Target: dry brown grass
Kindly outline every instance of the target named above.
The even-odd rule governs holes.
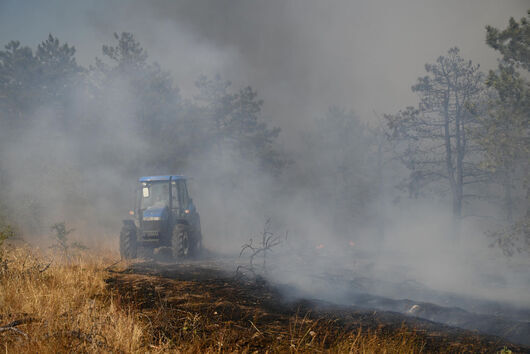
[[[7,266],[0,274],[0,317],[2,325],[18,320],[29,320],[24,324],[16,327],[20,332],[9,330],[0,333],[0,343],[10,352],[100,351],[104,349],[128,352],[141,348],[143,335],[142,324],[136,320],[134,313],[119,308],[111,294],[105,290],[106,285],[104,280],[106,276],[104,269],[108,264],[104,257],[86,254],[67,260],[56,257],[50,265],[50,258],[26,247],[18,247],[7,250],[6,254]]]
[[[376,330],[370,331],[356,329],[345,331],[331,320],[317,319],[296,315],[288,315],[285,321],[243,321],[213,316],[199,307],[195,310],[185,307],[168,307],[164,299],[155,299],[155,305],[146,310],[130,299],[125,298],[106,284],[109,274],[106,269],[116,258],[87,253],[70,260],[56,260],[48,267],[50,257],[24,246],[10,249],[6,252],[7,266],[0,268],[0,327],[19,319],[28,321],[10,329],[0,331],[0,348],[7,353],[88,352],[254,352],[301,352],[406,353],[421,352],[425,349],[422,337],[403,328],[391,333]]]

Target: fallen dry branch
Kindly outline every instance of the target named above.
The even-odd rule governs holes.
[[[104,268],[104,271],[114,272],[111,268],[118,264],[122,262],[122,260],[119,260],[115,262],[108,266]]]
[[[0,332],[11,331],[15,332],[22,335],[27,338],[29,336],[24,332],[22,331],[17,328],[16,327],[20,325],[30,323],[34,321],[35,321],[35,319],[30,317],[30,318],[21,319],[13,321],[10,323],[6,325],[2,326],[0,326]]]
[[[52,260],[51,262],[50,262],[45,266],[41,269],[39,269],[39,273],[43,273],[44,272],[50,267],[53,262]]]

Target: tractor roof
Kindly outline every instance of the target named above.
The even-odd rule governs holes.
[[[186,179],[187,178],[181,175],[165,175],[163,176],[148,176],[139,178],[139,182],[146,182],[161,181],[180,180]]]

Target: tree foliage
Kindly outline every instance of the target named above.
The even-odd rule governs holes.
[[[39,44],[35,53],[28,47],[23,46],[17,41],[12,41],[7,44],[4,51],[0,51],[0,104],[2,120],[7,127],[16,128],[24,128],[31,120],[35,109],[47,105],[54,105],[62,107],[66,104],[66,98],[75,85],[82,68],[77,65],[75,58],[75,48],[65,43],[61,44],[58,39],[50,34],[46,40]]]
[[[149,170],[163,170],[168,171],[182,165],[187,157],[181,154],[186,151],[180,148],[179,138],[185,134],[178,122],[181,115],[181,100],[178,87],[174,85],[173,80],[169,72],[162,70],[158,64],[149,62],[147,53],[131,33],[124,32],[119,35],[115,32],[114,39],[118,42],[114,45],[103,45],[102,50],[104,55],[112,63],[108,65],[98,59],[93,69],[93,76],[97,78],[96,87],[96,100],[102,104],[102,117],[112,111],[116,116],[112,118],[125,125],[130,137],[130,142],[122,144],[121,148],[136,150],[135,146],[142,145],[142,151],[138,151],[134,160],[128,168],[130,172],[137,174],[144,173]],[[125,153],[122,151],[115,151],[117,155]]]
[[[70,241],[69,237],[76,229],[67,229],[65,222],[59,222],[52,225],[50,229],[55,233],[52,236],[54,243],[49,247],[58,251],[68,260],[70,256],[73,251],[85,250],[88,248],[80,243],[76,241]]]
[[[326,220],[332,233],[344,235],[349,233],[351,229],[367,225],[372,226],[375,218],[375,204],[380,194],[381,183],[378,178],[378,136],[356,113],[337,106],[331,106],[326,113],[316,119],[312,128],[305,130],[301,145],[300,151],[292,172],[296,187],[307,191],[307,207],[314,208],[314,212],[319,214],[320,219]]]
[[[202,76],[195,82],[200,93],[195,97],[202,106],[202,111],[207,119],[207,130],[210,134],[210,143],[220,148],[225,145],[237,150],[241,157],[258,162],[261,168],[277,173],[289,163],[273,145],[280,132],[280,127],[269,128],[262,116],[263,100],[259,99],[256,91],[248,86],[235,91],[231,89],[231,82],[222,80],[219,76],[213,79]]]
[[[135,39],[132,33],[124,32],[119,35],[114,32],[114,37],[118,42],[116,46],[103,45],[102,50],[103,54],[115,61],[118,66],[118,68],[129,72],[132,69],[136,69],[141,68],[147,65],[148,54],[141,46],[139,42]]]
[[[509,225],[493,234],[496,243],[508,254],[512,254],[516,251],[530,251],[530,87],[530,83],[527,79],[530,72],[530,9],[528,15],[519,22],[510,17],[508,28],[501,30],[487,25],[486,43],[503,55],[497,70],[490,70],[486,84],[496,92],[495,97],[489,100],[486,114],[480,115],[481,125],[476,131],[477,138],[484,150],[486,158],[484,164],[491,170],[495,172],[496,180],[504,189],[504,207]]]
[[[500,30],[491,26],[486,27],[487,32],[486,39],[487,44],[494,49],[500,52],[503,56],[504,61],[509,64],[514,64],[523,68],[523,69],[530,70],[530,10],[528,10],[528,16],[524,17],[518,23],[514,18],[510,18],[508,26],[505,30]]]
[[[528,22],[530,15],[529,10],[529,18],[521,18],[521,23],[517,23],[513,18],[510,19],[508,28],[502,31],[487,25],[487,43],[502,54],[503,58],[496,71],[490,70],[486,84],[497,92],[496,97],[489,102],[488,113],[481,122],[484,126],[480,140],[487,152],[488,164],[491,168],[501,167],[507,169],[512,169],[517,163],[528,162],[530,155],[530,137],[529,133],[530,121],[530,83],[518,72],[516,68],[524,68],[526,73],[530,72],[530,26]]]
[[[430,186],[436,191],[443,193],[448,190],[451,196],[453,214],[456,220],[462,217],[462,211],[465,186],[476,182],[486,177],[474,162],[473,155],[476,151],[468,132],[476,123],[475,117],[468,108],[476,105],[483,90],[483,76],[478,66],[462,58],[458,48],[451,48],[445,56],[440,56],[435,63],[424,65],[428,75],[419,78],[417,84],[411,88],[420,96],[419,108],[409,107],[393,115],[387,115],[386,120],[391,133],[390,138],[398,144],[399,158],[410,171],[406,184],[411,197],[418,197],[421,191]]]

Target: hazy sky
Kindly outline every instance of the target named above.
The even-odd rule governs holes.
[[[113,43],[112,32],[132,31],[147,50],[151,58],[170,70],[185,96],[193,96],[193,83],[199,74],[213,75],[217,73],[239,85],[252,85],[265,101],[265,114],[274,119],[288,134],[299,128],[305,119],[318,115],[330,105],[338,105],[354,110],[365,119],[373,119],[373,112],[389,113],[417,102],[409,88],[424,71],[424,64],[434,60],[453,46],[460,46],[463,56],[481,64],[484,69],[495,67],[497,54],[485,45],[485,24],[505,27],[510,16],[523,17],[530,6],[530,1],[459,0],[429,1],[424,0],[390,1],[321,1],[317,0],[281,1],[220,0],[146,1],[77,1],[59,0],[37,1],[0,0],[0,44],[4,45],[13,38],[34,47],[50,33],[75,46],[78,52],[78,61],[85,66],[93,62],[96,56],[101,57],[101,45]]]

